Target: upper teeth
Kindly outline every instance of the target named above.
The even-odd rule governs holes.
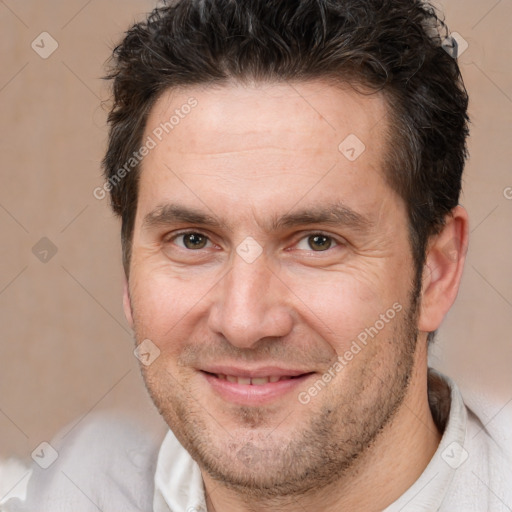
[[[279,376],[257,377],[252,378],[246,377],[240,377],[228,375],[218,374],[216,376],[220,379],[230,381],[228,382],[237,383],[243,385],[264,385],[268,383],[274,383],[280,380],[290,379],[290,376]]]

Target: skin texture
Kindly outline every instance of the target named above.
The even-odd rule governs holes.
[[[147,123],[146,137],[193,96],[198,104],[145,156],[142,166],[129,281],[125,286],[124,307],[139,343],[148,338],[160,351],[159,358],[142,370],[149,393],[172,430],[202,468],[209,511],[324,510],[381,510],[401,495],[420,476],[441,440],[428,407],[426,335],[440,324],[458,292],[467,241],[467,213],[460,207],[455,208],[441,233],[431,240],[418,301],[414,301],[414,269],[408,237],[405,204],[385,182],[382,164],[387,145],[386,105],[382,95],[362,95],[348,88],[338,88],[318,81],[298,84],[231,84],[220,87],[196,87],[166,92],[153,107]],[[259,405],[232,402],[217,394],[200,370],[216,363],[244,367],[279,366],[313,373],[290,392]],[[316,213],[319,209],[342,204],[363,219],[358,222],[330,222],[304,218],[300,225],[275,227],[275,220],[298,211]],[[378,331],[308,403],[299,400],[351,347],[362,331],[376,325]],[[176,220],[160,215],[167,204],[193,209],[217,220],[219,225],[206,225],[197,219]],[[351,133],[367,146],[355,161],[348,160],[337,147]],[[250,263],[237,250],[251,236],[262,252]],[[394,305],[399,310],[390,321],[375,324]]]

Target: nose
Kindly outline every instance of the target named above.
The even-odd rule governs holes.
[[[261,339],[276,337],[283,337],[290,333],[293,327],[293,319],[290,298],[290,292],[284,284],[268,266],[263,255],[252,263],[248,263],[236,255],[231,269],[218,284],[215,288],[214,299],[211,305],[208,320],[208,326],[215,334],[223,336],[229,343],[240,348],[254,348]]]

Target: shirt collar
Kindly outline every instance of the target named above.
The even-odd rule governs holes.
[[[207,512],[202,476],[199,467],[189,454],[182,446],[170,430],[163,441],[159,454],[155,476],[155,486],[153,506],[153,512]]]
[[[462,396],[457,386],[452,380],[436,371],[429,369],[429,376],[443,380],[450,387],[450,395],[449,414],[440,444],[431,460],[416,482],[397,500],[382,512],[431,512],[439,509],[447,493],[457,469],[467,458],[467,453],[464,447],[466,438],[467,412]],[[443,409],[447,404],[437,404]],[[431,408],[435,405],[431,400]],[[436,417],[436,410],[432,414]]]

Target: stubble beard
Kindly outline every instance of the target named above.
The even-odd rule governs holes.
[[[304,406],[304,413],[284,436],[279,434],[279,425],[290,418],[283,416],[277,424],[269,425],[268,418],[278,417],[278,411],[270,407],[233,407],[239,428],[229,431],[215,417],[215,411],[207,410],[191,392],[186,380],[179,381],[162,366],[151,369],[143,368],[143,374],[149,394],[163,417],[180,442],[204,471],[222,486],[250,499],[263,501],[289,497],[307,496],[342,480],[349,470],[353,471],[363,454],[374,445],[383,431],[399,410],[406,395],[413,371],[417,337],[417,290],[411,294],[411,301],[402,318],[396,317],[394,326],[387,338],[380,340],[380,350],[372,350],[371,344],[379,340],[380,334],[361,351],[372,354],[358,365],[352,364],[361,356],[357,355],[344,370],[343,395],[336,391],[336,378],[309,404]],[[382,365],[382,352],[387,350],[386,365]],[[315,406],[326,393],[321,406]]]

